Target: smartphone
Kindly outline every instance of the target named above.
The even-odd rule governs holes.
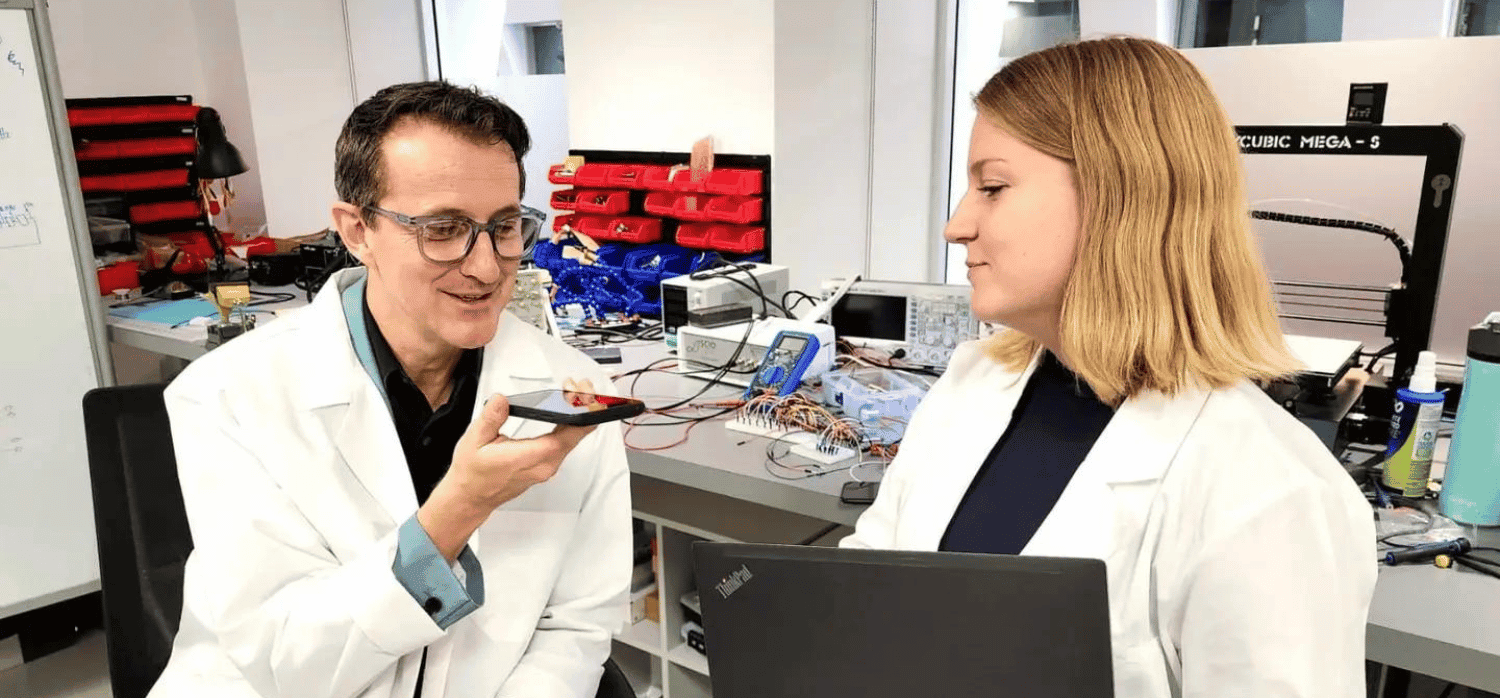
[[[511,416],[558,424],[577,426],[587,426],[634,417],[644,412],[645,404],[635,399],[558,389],[552,389],[508,396]]]
[[[870,504],[875,500],[878,492],[879,482],[848,482],[843,485],[841,493],[841,501],[852,504]]]

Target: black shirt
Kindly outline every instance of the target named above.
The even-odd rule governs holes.
[[[954,515],[940,543],[940,550],[1018,555],[1040,527],[1076,471],[1114,414],[1114,410],[1095,396],[1091,389],[1048,352],[1043,356],[1018,401],[1010,423],[979,470]]]
[[[410,472],[419,504],[424,503],[450,465],[457,442],[470,423],[478,389],[482,349],[471,349],[464,352],[454,370],[453,386],[447,401],[434,412],[425,396],[405,372],[370,312],[366,301],[363,310],[378,375],[381,379]]]
[[[381,380],[410,472],[419,504],[424,503],[451,464],[454,448],[470,422],[476,399],[481,365],[482,349],[465,350],[454,368],[453,383],[447,402],[434,411],[425,396],[405,372],[371,313],[367,301],[362,301],[364,320],[371,343],[377,374]],[[426,651],[425,647],[413,696],[420,698],[424,682]]]

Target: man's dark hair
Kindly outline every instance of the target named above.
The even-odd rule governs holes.
[[[525,192],[525,173],[523,159],[530,147],[529,133],[520,115],[502,102],[475,89],[459,87],[440,80],[393,85],[383,89],[356,107],[345,122],[336,145],[335,174],[337,194],[342,201],[361,207],[376,205],[385,193],[386,183],[382,150],[384,138],[398,124],[410,119],[433,123],[477,144],[496,145],[504,142],[513,153],[520,173],[521,193]]]

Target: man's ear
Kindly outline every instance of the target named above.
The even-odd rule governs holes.
[[[332,208],[332,215],[335,227],[341,239],[352,255],[367,267],[370,261],[368,236],[369,229],[364,220],[360,208],[345,202],[336,202]]]

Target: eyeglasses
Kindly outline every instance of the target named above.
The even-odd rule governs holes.
[[[419,251],[428,262],[443,265],[456,265],[462,262],[472,250],[480,233],[489,232],[495,253],[506,259],[520,259],[532,248],[546,219],[546,213],[526,206],[521,207],[520,213],[487,223],[481,223],[466,217],[432,216],[414,217],[368,205],[362,208],[386,217],[416,233]]]

